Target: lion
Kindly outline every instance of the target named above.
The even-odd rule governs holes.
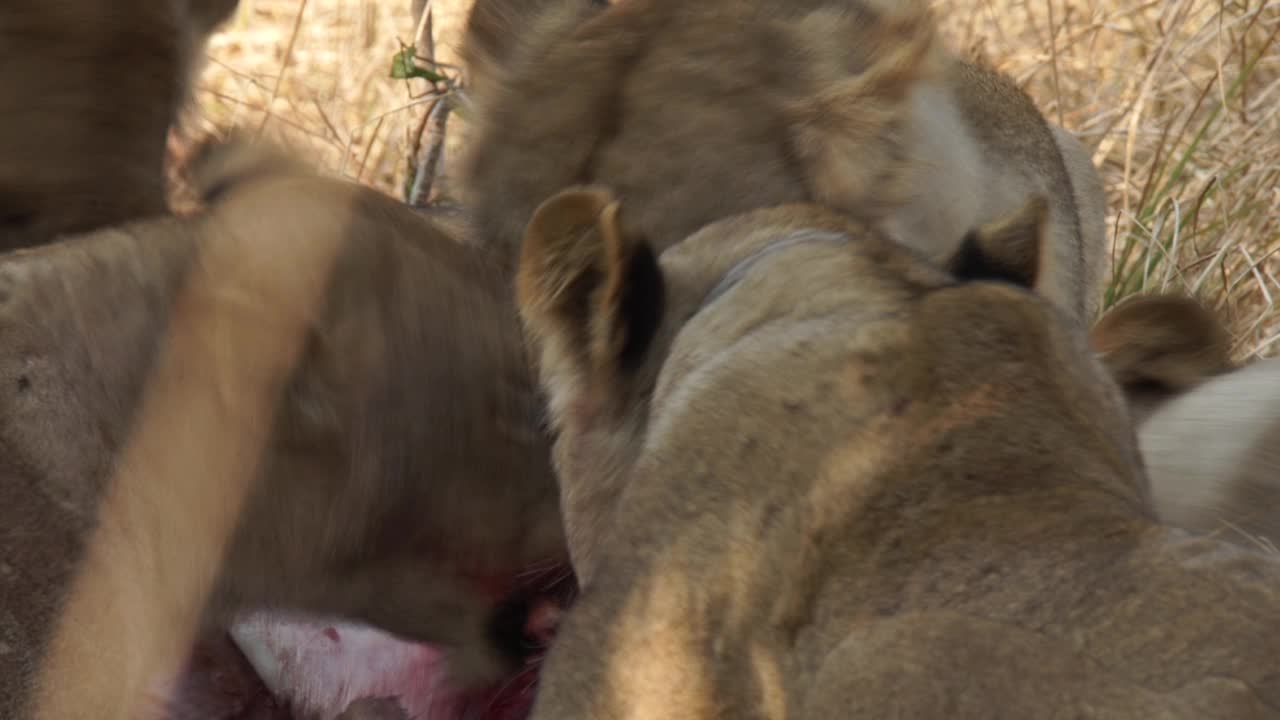
[[[0,251],[47,243],[60,235],[82,233],[145,217],[163,215],[167,207],[163,169],[166,153],[166,134],[187,99],[207,37],[234,12],[239,0],[6,0],[0,4],[0,180]]]
[[[541,599],[571,591],[540,408],[507,288],[475,250],[462,248],[448,235],[466,226],[434,208],[418,213],[386,198],[319,178],[316,197],[295,204],[285,185],[305,192],[312,174],[294,163],[233,151],[203,159],[205,199],[215,203],[232,186],[266,191],[255,215],[237,214],[233,232],[288,240],[305,231],[293,212],[335,221],[316,241],[350,236],[323,312],[313,317],[300,367],[290,377],[264,460],[231,538],[207,538],[214,548],[231,541],[226,561],[193,555],[194,570],[220,574],[204,607],[199,651],[226,641],[225,629],[246,608],[367,623],[410,640],[427,640],[446,650],[452,686],[467,688],[519,668],[530,651],[523,622]],[[0,362],[7,389],[0,396],[0,463],[0,656],[0,717],[27,717],[36,674],[56,658],[46,657],[59,613],[100,623],[62,640],[100,649],[104,671],[90,683],[56,664],[51,691],[105,716],[118,709],[94,703],[93,687],[131,691],[134,666],[108,664],[104,658],[146,656],[142,641],[107,648],[112,613],[125,600],[70,588],[94,546],[144,553],[145,543],[89,541],[114,511],[106,508],[109,479],[134,428],[144,383],[169,335],[166,325],[180,287],[198,270],[197,249],[225,243],[225,208],[191,220],[167,216],[162,165],[166,133],[187,97],[205,39],[235,11],[236,0],[178,0],[164,3],[18,0],[0,7],[0,135],[0,249],[31,248],[0,257],[0,322],[8,340]],[[155,521],[190,533],[221,531],[202,502],[170,486],[133,480],[137,499],[180,504]],[[141,537],[165,536],[161,528],[142,523]],[[237,497],[229,478],[224,502]]]
[[[1262,359],[1241,366],[1231,361],[1231,334],[1220,317],[1189,295],[1164,293],[1133,297],[1104,314],[1090,332],[1091,341],[1126,394],[1159,516],[1167,522],[1200,532],[1215,532],[1246,544],[1261,543],[1273,549],[1280,545],[1280,359]]]
[[[306,309],[306,333],[296,368],[288,373],[262,454],[223,557],[194,554],[192,564],[215,577],[203,622],[211,630],[225,626],[238,610],[258,608],[351,619],[450,651],[450,668],[460,686],[480,686],[520,669],[527,651],[520,619],[546,583],[534,570],[553,571],[567,562],[542,408],[508,286],[476,250],[452,241],[414,210],[369,188],[322,176],[275,153],[232,143],[199,159],[195,175],[210,209],[194,217],[149,219],[0,256],[0,329],[7,341],[0,357],[0,464],[0,647],[0,716],[26,717],[10,703],[24,701],[90,534],[103,525],[109,478],[137,427],[143,384],[173,332],[166,328],[181,287],[203,267],[199,253],[232,237],[258,237],[284,248],[290,243],[337,242],[337,258],[320,307]],[[208,506],[152,477],[150,484],[129,486],[136,496],[164,502],[166,525],[206,534]],[[178,540],[139,520],[137,532]],[[230,484],[218,502],[235,499]]]
[[[43,662],[33,717],[40,720],[112,717],[127,720],[147,714],[145,690],[155,676],[163,677],[181,664],[228,537],[232,534],[280,394],[304,344],[313,307],[320,302],[342,240],[343,207],[329,207],[330,215],[310,215],[267,237],[250,231],[263,207],[243,202],[222,207],[197,230],[202,237],[188,277],[172,304],[168,330],[145,388],[129,439],[120,452],[97,513],[99,518]]]
[[[1280,718],[1280,558],[1158,524],[1121,392],[1092,353],[1084,329],[1041,294],[1042,245],[1049,240],[1048,201],[1033,198],[1011,216],[965,234],[958,252],[941,264],[897,242],[875,225],[810,204],[788,204],[721,218],[664,250],[633,233],[624,196],[602,186],[577,186],[540,203],[523,237],[516,296],[549,399],[570,556],[583,588],[546,659],[532,718],[815,718]]]
[[[759,207],[806,200],[880,222],[889,235],[938,259],[951,255],[964,231],[1012,213],[1030,190],[1044,195],[1050,204],[1045,293],[1083,324],[1095,315],[1104,265],[1104,195],[1098,174],[1079,139],[1045,120],[1031,99],[1008,78],[985,67],[961,61],[941,45],[926,0],[899,2],[628,0],[611,4],[586,0],[478,0],[469,18],[460,48],[466,69],[474,138],[460,164],[463,204],[473,209],[480,239],[510,269],[524,228],[538,202],[569,185],[594,182],[614,188],[628,205],[628,232],[647,238],[659,252],[708,222]]]
[[[282,183],[305,192],[312,175],[295,164],[229,151],[203,160],[205,197],[212,202],[232,184],[267,191],[256,215],[233,222],[239,231],[291,238],[303,231],[292,212],[334,220],[333,229],[316,238],[349,237],[323,313],[313,318],[301,366],[290,378],[264,461],[231,538],[209,538],[214,547],[231,541],[225,560],[192,557],[192,568],[220,575],[206,604],[196,657],[222,642],[229,624],[242,645],[251,644],[239,611],[260,609],[279,618],[302,615],[371,625],[412,641],[428,641],[446,652],[449,688],[471,689],[518,670],[531,652],[524,621],[541,603],[572,591],[540,408],[507,288],[476,250],[461,247],[448,236],[466,225],[434,209],[418,212],[365,190],[316,178],[317,195],[348,211],[342,218],[312,198],[293,204]],[[136,421],[143,385],[168,337],[166,323],[180,287],[192,275],[198,247],[221,243],[220,212],[183,220],[165,214],[162,156],[173,116],[185,100],[204,39],[235,10],[235,0],[180,0],[158,4],[19,0],[0,9],[0,80],[7,92],[0,118],[0,247],[30,250],[0,256],[0,324],[7,332],[2,374],[0,509],[0,717],[27,718],[36,674],[44,667],[56,620],[74,597],[89,597],[73,617],[108,623],[68,639],[127,657],[147,654],[141,642],[106,648],[112,615],[97,595],[69,589],[102,523],[108,481]],[[164,484],[137,490],[138,498],[189,500],[168,520],[190,532],[221,532],[200,502]],[[106,715],[117,708],[95,705],[91,687],[62,666],[51,689]],[[93,687],[129,691],[130,668],[105,662]],[[174,701],[190,702],[185,678]],[[228,479],[225,502],[237,498]]]

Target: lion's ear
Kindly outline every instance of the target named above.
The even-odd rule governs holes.
[[[586,8],[608,5],[602,0],[476,0],[468,15],[459,46],[459,55],[467,71],[469,89],[484,88],[507,68],[518,45],[540,19],[550,13],[576,13]]]
[[[814,38],[832,37],[833,28],[856,22],[849,34],[859,37],[870,63],[860,72],[851,74],[843,61],[825,66],[819,57],[810,82],[815,91],[787,107],[790,140],[816,201],[835,208],[862,212],[892,209],[909,189],[904,184],[903,162],[893,137],[911,110],[911,92],[942,69],[934,19],[926,0],[902,0],[877,8],[866,5],[875,15],[868,21],[849,15],[845,9],[835,7],[810,14],[794,28],[799,48],[812,43]],[[830,54],[841,59],[848,53],[843,48]]]
[[[469,76],[468,85],[485,84],[505,67],[513,45],[518,37],[518,26],[525,14],[537,10],[533,6],[543,4],[506,0],[477,0],[472,7],[463,30],[459,47],[459,54]]]
[[[655,256],[646,242],[625,235],[620,220],[620,204],[610,191],[595,186],[566,189],[540,204],[526,228],[517,277],[517,291],[520,313],[531,334],[538,339],[556,338],[558,346],[585,372],[629,371],[639,365],[658,327],[663,312],[664,280]]]
[[[968,232],[957,250],[947,262],[948,269],[961,281],[999,280],[1034,289],[1042,275],[1041,264],[1048,226],[1049,206],[1044,195],[1032,194],[1020,209],[1009,215]]]
[[[1140,296],[1127,300],[1102,316],[1090,331],[1090,341],[1117,382],[1127,390],[1142,389],[1173,393],[1193,387],[1209,377],[1232,370],[1234,366],[1230,358],[1231,334],[1219,316],[1191,296],[1169,293]]]

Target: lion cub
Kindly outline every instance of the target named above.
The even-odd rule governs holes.
[[[163,172],[166,133],[188,95],[190,81],[207,36],[234,12],[239,0],[3,0],[0,4],[0,251],[45,243],[62,234],[78,233],[165,212],[166,200]]]
[[[1091,340],[1127,396],[1159,516],[1168,523],[1203,532],[1217,531],[1251,545],[1259,540],[1280,548],[1280,359],[1263,359],[1237,368],[1230,360],[1230,334],[1218,316],[1190,297],[1173,294],[1138,296],[1105,313],[1091,331]]]
[[[954,256],[937,265],[874,229],[816,206],[791,204],[716,220],[661,253],[631,230],[626,201],[604,188],[569,189],[540,204],[527,229],[518,274],[520,312],[537,349],[558,433],[555,454],[573,560],[584,586],[547,659],[534,720],[585,718],[946,718],[950,720],[1046,717],[1229,719],[1280,718],[1280,559],[1155,524],[1122,397],[1071,318],[1033,292],[1048,221],[1042,201],[965,237]]]
[[[627,204],[626,229],[662,250],[714,219],[780,203],[808,201],[878,220],[889,235],[940,260],[955,251],[963,231],[1016,211],[1029,191],[1043,194],[1050,203],[1045,293],[1082,324],[1095,314],[1104,260],[1104,200],[1100,180],[1084,147],[1069,133],[1047,122],[1027,95],[1001,74],[959,60],[940,45],[926,0],[897,2],[629,0],[609,5],[581,0],[479,0],[472,11],[462,44],[477,122],[469,159],[464,159],[464,203],[474,209],[480,235],[509,263],[514,263],[521,234],[538,202],[575,182],[610,185]]]

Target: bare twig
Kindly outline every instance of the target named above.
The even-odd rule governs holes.
[[[429,204],[431,194],[440,166],[444,151],[444,144],[447,128],[447,122],[452,106],[452,96],[446,95],[438,102],[429,114],[427,126],[429,140],[425,156],[418,166],[408,204],[417,207],[423,207]]]
[[[1054,15],[1053,0],[1046,0],[1046,4],[1048,16],[1050,47],[1050,55],[1057,119],[1058,125],[1065,125],[1059,71],[1057,39],[1058,30]]]
[[[299,8],[281,64],[279,71],[272,89],[271,97],[266,105],[264,114],[255,136],[260,139],[268,123],[273,116],[272,107],[280,92],[284,78],[290,66],[294,49],[302,24],[304,15],[307,8],[308,0],[301,0]]]

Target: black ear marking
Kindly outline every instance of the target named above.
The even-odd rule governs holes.
[[[573,340],[575,346],[579,348],[587,348],[591,342],[590,332],[593,310],[592,300],[603,281],[603,276],[600,270],[593,265],[587,265],[568,283],[563,292],[563,301],[559,310],[563,329]]]
[[[665,310],[665,281],[653,252],[647,243],[636,244],[627,267],[620,301],[619,314],[625,324],[625,335],[618,359],[619,367],[629,372],[639,367],[655,336]]]
[[[949,263],[949,269],[959,280],[968,282],[985,281],[999,281],[1024,286],[1030,286],[1025,271],[1025,266],[1015,262],[1008,262],[1006,258],[990,254],[984,249],[980,234],[977,230],[971,230],[964,237],[958,250]]]
[[[1049,213],[1048,201],[1042,194],[1032,194],[1018,210],[967,232],[957,250],[946,264],[949,270],[961,281],[997,281],[1010,283],[1030,289],[1035,288],[1041,275],[1042,250],[1046,237]]]

